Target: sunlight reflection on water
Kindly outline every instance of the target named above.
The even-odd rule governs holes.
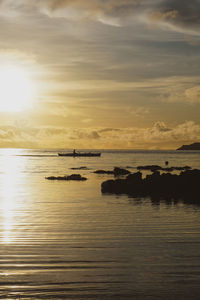
[[[18,201],[21,201],[22,195],[25,191],[26,187],[25,181],[26,179],[22,172],[24,168],[25,170],[26,164],[26,158],[19,158],[13,155],[14,151],[15,150],[11,149],[4,150],[3,160],[1,160],[1,171],[3,174],[1,177],[1,187],[0,185],[1,193],[1,215],[3,228],[2,233],[2,243],[12,243],[15,239],[15,217],[18,212],[17,209],[19,204]],[[19,151],[19,153],[23,150]]]

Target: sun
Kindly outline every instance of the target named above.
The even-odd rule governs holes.
[[[5,112],[19,112],[26,109],[30,109],[32,106],[35,94],[35,87],[30,75],[28,71],[24,67],[24,69],[20,67],[12,65],[7,65],[9,66],[4,66],[0,68],[0,111]]]

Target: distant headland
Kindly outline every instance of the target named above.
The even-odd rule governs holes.
[[[200,143],[192,143],[194,144],[187,145],[183,145],[179,148],[176,150],[200,150]]]

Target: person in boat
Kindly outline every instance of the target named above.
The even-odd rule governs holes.
[[[74,149],[73,151],[73,155],[76,155],[76,150]]]

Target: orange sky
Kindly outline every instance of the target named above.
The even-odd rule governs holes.
[[[200,21],[200,1],[140,0],[109,0],[79,1],[37,0],[32,3],[22,0],[2,0],[0,7],[0,147],[51,148],[96,148],[173,149],[183,144],[200,141],[200,121],[199,117],[200,99]],[[4,69],[8,67],[17,72],[6,73]],[[31,93],[29,99],[24,96]]]

